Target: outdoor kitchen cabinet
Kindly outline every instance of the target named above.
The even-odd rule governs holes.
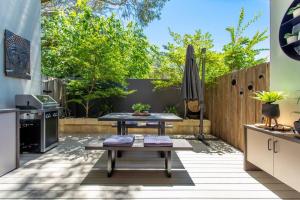
[[[268,173],[289,186],[300,192],[300,149],[300,139],[293,137],[293,135],[288,133],[286,134],[266,130],[254,127],[255,126],[245,126],[245,149],[244,164],[245,170],[258,170],[260,169]]]
[[[300,143],[298,143],[292,142],[282,138],[274,137],[274,177],[275,177],[298,191],[300,191]]]
[[[19,164],[19,156],[18,129],[19,128],[18,123],[18,117],[17,110],[13,109],[0,109],[0,176],[1,176],[17,168]]]
[[[274,173],[273,172],[273,153],[272,148],[270,148],[273,141],[273,137],[269,135],[265,134],[260,134],[262,133],[252,130],[248,130],[247,141],[248,142],[247,149],[248,154],[247,155],[247,160],[251,162],[253,164],[259,167],[263,170],[270,174]]]

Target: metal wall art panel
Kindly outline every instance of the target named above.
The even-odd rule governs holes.
[[[5,51],[5,72],[6,76],[25,79],[31,79],[30,70],[30,41],[19,36],[10,31],[6,30],[5,31],[4,47]]]

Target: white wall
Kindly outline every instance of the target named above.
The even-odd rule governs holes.
[[[40,25],[40,0],[0,0],[0,72],[0,108],[10,107],[14,107],[14,98],[15,94],[31,93],[36,94],[41,93],[41,72],[40,68],[41,64]],[[22,37],[23,37],[31,41],[31,52],[30,58],[31,66],[31,80],[19,79],[16,78],[6,77],[4,73],[4,30],[7,29]]]
[[[291,4],[292,4],[293,0],[270,0],[271,12],[271,56],[270,63],[271,61],[270,73],[271,75],[270,90],[283,91],[288,95],[288,98],[280,103],[281,112],[280,123],[292,124],[300,116],[292,112],[299,110],[300,112],[300,105],[297,105],[297,96],[300,96],[300,92],[296,90],[300,90],[300,61],[297,61],[290,58],[282,51],[279,42],[279,31],[282,19],[285,13],[288,9]]]

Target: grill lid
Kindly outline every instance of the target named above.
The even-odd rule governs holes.
[[[59,106],[59,105],[53,98],[48,95],[16,95],[15,98],[16,107],[22,109],[44,109],[55,108]]]

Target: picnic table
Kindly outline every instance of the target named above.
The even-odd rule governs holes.
[[[98,121],[116,121],[117,123],[117,134],[120,135],[125,135],[126,133],[126,122],[156,122],[159,124],[157,125],[158,131],[158,135],[165,135],[166,123],[167,122],[179,122],[183,121],[183,119],[171,113],[152,113],[151,112],[149,116],[137,116],[132,114],[134,113],[112,113],[105,115],[98,118]],[[152,127],[154,127],[153,124]]]

